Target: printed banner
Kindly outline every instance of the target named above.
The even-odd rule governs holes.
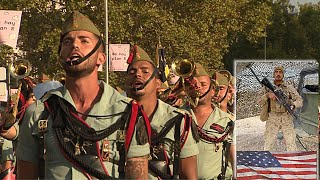
[[[128,44],[110,44],[109,47],[109,51],[110,63],[109,70],[112,71],[126,71],[128,66],[127,61],[130,51],[130,45]]]
[[[19,31],[20,26],[21,18],[22,11],[4,10],[0,10],[0,45],[6,44],[7,45],[13,47],[11,48],[16,48]]]

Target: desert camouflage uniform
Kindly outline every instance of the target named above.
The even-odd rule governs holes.
[[[287,151],[296,151],[297,147],[295,141],[296,134],[295,131],[292,117],[287,111],[284,106],[280,104],[277,100],[270,99],[270,110],[268,119],[266,122],[266,127],[264,135],[264,150],[272,150],[277,137],[278,132],[281,130],[283,134],[287,149]],[[281,89],[284,93],[289,99],[289,104],[295,106],[296,109],[302,106],[302,98],[294,88],[295,87],[285,83],[283,83],[278,86],[275,86],[276,89]],[[267,88],[263,87],[259,93],[260,100],[260,104],[267,103],[268,99],[266,93],[268,92]]]

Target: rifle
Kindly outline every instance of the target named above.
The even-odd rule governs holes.
[[[265,77],[260,81],[258,77],[255,73],[251,67],[251,64],[247,65],[247,66],[253,74],[257,80],[258,80],[260,84],[266,87],[274,93],[276,97],[278,102],[286,108],[286,109],[290,114],[292,116],[297,120],[300,125],[301,123],[301,122],[298,117],[299,117],[297,113],[291,109],[290,105],[287,103],[288,99],[288,98],[283,92],[281,89],[276,89],[266,77]]]

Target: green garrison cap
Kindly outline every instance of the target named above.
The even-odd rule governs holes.
[[[228,87],[229,83],[229,78],[224,74],[219,73],[221,72],[215,72],[213,76],[213,79],[220,85],[227,85]]]
[[[195,63],[195,69],[193,73],[194,78],[195,77],[204,76],[209,76],[210,77],[204,68],[200,63]]]
[[[147,61],[154,65],[155,68],[156,66],[155,64],[150,57],[142,48],[137,45],[134,45],[128,58],[127,62],[129,65],[137,61]]]
[[[92,33],[98,36],[98,37],[102,36],[100,32],[94,24],[89,18],[78,11],[73,11],[70,15],[65,21],[63,25],[61,34],[62,36],[71,31],[79,31],[79,30],[83,31],[87,31]]]

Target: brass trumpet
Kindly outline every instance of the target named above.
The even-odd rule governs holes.
[[[195,64],[193,60],[178,58],[174,60],[171,66],[173,73],[183,78],[191,77],[195,68]]]
[[[9,71],[11,76],[16,79],[21,79],[29,75],[32,69],[32,67],[29,61],[21,59],[14,61],[9,65]]]
[[[193,77],[193,73],[195,69],[195,64],[193,60],[189,59],[178,58],[173,61],[171,68],[174,74],[180,77],[178,81],[171,87],[162,93],[159,97],[162,100],[172,105],[176,103],[178,99],[182,99],[182,103],[177,106],[182,106],[188,103],[193,107],[197,106],[199,98],[199,93],[198,89],[197,84],[194,84]],[[193,88],[194,88],[195,93],[191,95],[190,94],[186,92],[186,84],[187,84]]]
[[[8,106],[12,106],[7,108],[6,112],[1,112],[1,117],[0,124],[5,128],[3,129],[8,129],[15,123],[17,114],[18,112],[18,107],[19,99],[21,91],[22,83],[20,82],[19,84],[17,93],[15,98],[12,98],[9,93],[8,103],[9,101]],[[24,78],[28,76],[30,73],[32,69],[32,67],[29,61],[21,59],[19,59],[9,64],[8,69],[9,72],[11,76],[12,77],[19,80]]]

